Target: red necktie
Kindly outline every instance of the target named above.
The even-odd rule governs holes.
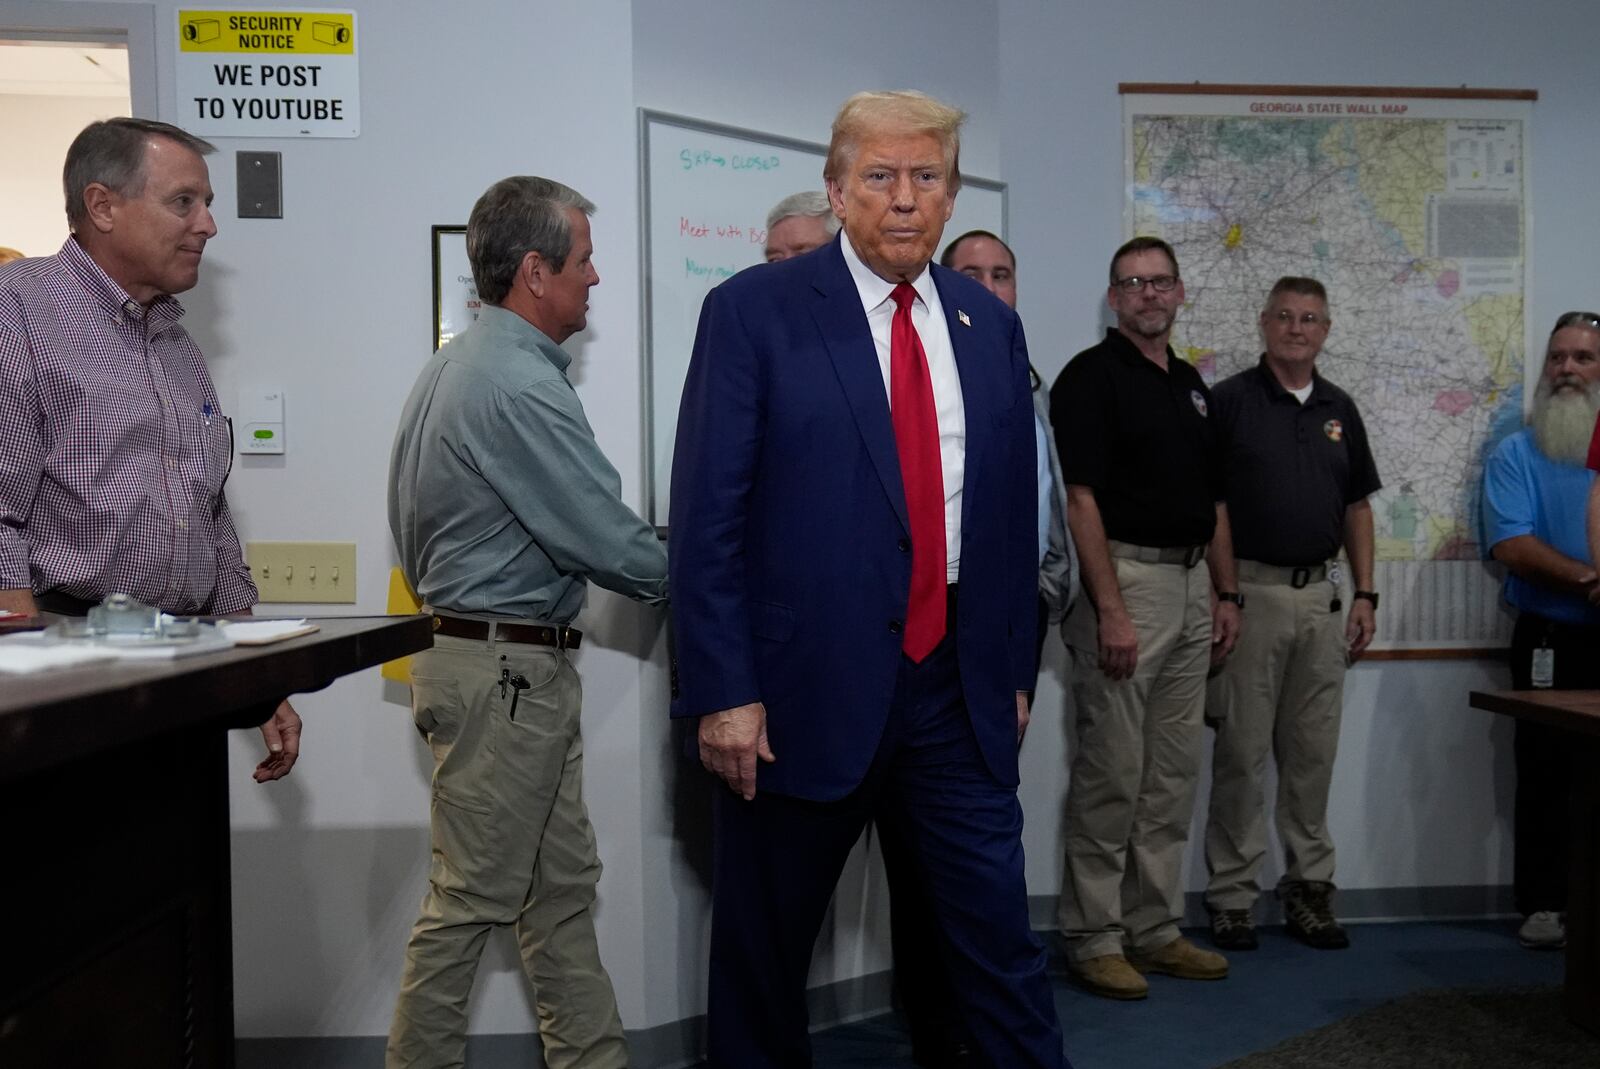
[[[891,412],[911,533],[912,576],[902,650],[914,662],[920,662],[936,647],[946,630],[947,572],[943,478],[935,403],[925,352],[912,320],[911,307],[916,295],[911,285],[901,282],[891,294],[897,307],[892,320],[890,394]]]

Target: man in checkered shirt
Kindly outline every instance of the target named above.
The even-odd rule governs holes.
[[[185,312],[173,295],[195,287],[205,243],[216,234],[205,155],[214,146],[166,123],[121,117],[91,124],[72,142],[63,172],[70,236],[56,256],[15,261],[0,267],[0,609],[31,614],[40,610],[79,615],[111,593],[125,593],[175,614],[248,615],[257,598],[222,490],[232,454],[231,434],[200,352],[179,321]],[[262,728],[270,752],[253,774],[259,783],[287,776],[297,757],[302,722],[286,701]]]

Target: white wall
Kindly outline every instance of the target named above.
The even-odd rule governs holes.
[[[0,246],[12,247],[31,257],[56,253],[68,234],[63,205],[62,166],[67,148],[80,130],[92,121],[129,113],[127,98],[0,94],[0,125],[6,150],[0,153]]]
[[[223,139],[212,167],[221,225],[188,317],[226,397],[246,381],[282,386],[288,395],[287,456],[240,460],[228,491],[247,539],[349,539],[359,544],[360,611],[380,611],[391,552],[384,516],[385,467],[395,416],[429,345],[428,225],[463,221],[476,194],[505,173],[545,173],[574,185],[601,205],[594,227],[601,283],[575,368],[589,416],[633,503],[641,501],[636,105],[821,141],[839,100],[857,88],[912,85],[956,102],[972,114],[963,161],[968,170],[1011,182],[1011,222],[1035,363],[1048,375],[1096,336],[1105,257],[1120,239],[1119,80],[1287,81],[1496,85],[1540,88],[1534,154],[1535,320],[1594,303],[1589,187],[1600,146],[1589,111],[1600,77],[1582,35],[1550,32],[1550,26],[1587,24],[1579,4],[1540,4],[1538,17],[1481,0],[1396,6],[1372,0],[1302,9],[1252,0],[1210,6],[1041,4],[1031,0],[782,4],[774,0],[563,4],[481,0],[445,9],[423,0],[358,1],[364,128],[360,139],[283,142]],[[289,781],[261,789],[247,782],[259,743],[240,734],[233,746],[237,1018],[239,1035],[368,1035],[386,1032],[405,938],[424,884],[428,763],[400,694],[369,672],[297,700],[308,726],[304,758]],[[599,936],[630,1029],[671,1022],[703,1008],[706,850],[702,783],[677,755],[665,718],[664,640],[658,615],[597,594],[582,622],[589,803],[605,861]],[[1342,883],[1352,887],[1507,882],[1504,730],[1464,707],[1465,690],[1498,682],[1492,666],[1389,663],[1358,667],[1347,690],[1344,758],[1334,788]],[[1054,895],[1066,752],[1059,647],[1055,644],[1024,761],[1030,891]],[[848,875],[813,978],[824,981],[874,972],[886,966],[883,895],[874,875],[858,864]],[[284,151],[284,220],[235,220],[231,153],[242,148]],[[523,983],[499,940],[479,976],[472,1026],[483,1033],[531,1029]],[[156,5],[163,119],[184,122],[171,91],[173,2]]]

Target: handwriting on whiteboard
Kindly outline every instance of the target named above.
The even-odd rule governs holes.
[[[683,170],[690,171],[702,168],[737,171],[768,172],[779,168],[781,161],[777,155],[750,155],[736,154],[726,155],[712,151],[683,148],[678,155]]]

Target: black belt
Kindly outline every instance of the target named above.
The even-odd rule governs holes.
[[[1287,585],[1295,589],[1302,589],[1314,582],[1320,583],[1329,577],[1325,562],[1304,566],[1276,566],[1240,558],[1237,563],[1238,578],[1244,582]]]
[[[101,601],[84,599],[63,593],[57,590],[53,590],[35,595],[35,602],[39,612],[47,612],[65,616],[86,617],[90,609],[99,605]]]
[[[582,632],[567,626],[559,626],[477,621],[436,614],[433,618],[433,631],[446,636],[486,641],[492,637],[494,641],[545,646],[560,649],[577,649],[581,645]]]

